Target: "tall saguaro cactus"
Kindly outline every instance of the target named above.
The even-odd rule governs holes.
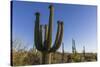
[[[49,23],[48,25],[45,25],[44,30],[45,30],[44,35],[44,39],[42,35],[43,35],[43,31],[42,28],[43,30],[43,25],[40,25],[40,13],[38,12],[37,11],[35,15],[36,15],[35,25],[34,36],[34,40],[37,51],[38,49],[42,54],[42,64],[50,64],[51,63],[50,59],[51,60],[50,56],[51,52],[56,52],[56,51],[60,46],[62,41],[63,33],[63,22],[61,21],[57,21],[58,25],[58,28],[55,41],[53,45],[51,45],[52,43],[52,31],[53,21],[53,17],[54,13],[52,12],[54,12],[54,8],[53,5],[50,5],[49,8],[50,10]]]

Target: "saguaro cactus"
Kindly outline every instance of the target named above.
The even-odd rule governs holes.
[[[72,62],[76,62],[77,61],[77,57],[76,59],[77,55],[76,48],[75,41],[76,40],[72,39]]]
[[[54,9],[53,5],[50,5],[49,8],[50,10],[49,23],[48,25],[45,25],[44,30],[45,30],[44,35],[44,40],[43,38],[42,34],[43,36],[43,30],[42,32],[43,26],[44,25],[40,25],[40,13],[38,12],[37,11],[35,15],[36,15],[35,25],[34,36],[34,40],[37,51],[38,49],[42,54],[42,64],[50,64],[51,63],[50,59],[51,61],[50,54],[52,52],[56,52],[56,51],[60,46],[62,41],[63,33],[63,22],[61,21],[57,21],[58,25],[58,28],[55,41],[53,45],[51,45],[52,43],[52,33],[53,19],[53,13]]]
[[[85,46],[83,46],[83,56],[85,60]]]
[[[64,43],[62,43],[62,64],[64,61]]]
[[[72,39],[72,53],[75,54],[76,54],[76,50],[75,41],[76,40]]]

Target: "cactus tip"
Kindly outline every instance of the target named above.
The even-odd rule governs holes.
[[[63,25],[63,21],[61,21],[62,26]]]
[[[57,22],[58,24],[62,24],[63,26],[63,21],[58,20]]]
[[[59,25],[60,21],[60,20],[58,20],[57,22]]]
[[[49,8],[52,8],[53,6],[54,5],[49,5]]]
[[[40,13],[38,12],[36,12],[35,15],[40,15]]]

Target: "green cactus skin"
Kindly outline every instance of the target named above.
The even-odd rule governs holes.
[[[52,31],[53,21],[53,17],[54,13],[53,15],[54,9],[53,5],[50,5],[49,8],[50,10],[49,23],[48,25],[45,24],[44,28],[45,32],[44,33],[44,39],[42,35],[43,35],[43,30],[42,32],[43,26],[44,25],[40,25],[40,13],[38,12],[37,11],[35,15],[36,15],[35,26],[34,30],[35,28],[34,33],[34,40],[37,51],[38,49],[42,54],[42,64],[50,64],[51,62],[51,52],[56,52],[60,46],[62,41],[63,35],[63,27],[64,25],[62,21],[57,21],[58,27],[58,28],[55,41],[53,45],[51,47],[52,41]]]

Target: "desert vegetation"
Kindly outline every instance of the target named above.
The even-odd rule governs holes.
[[[35,45],[34,48],[30,48],[28,51],[26,48],[23,49],[24,45],[23,43],[19,44],[14,43],[16,44],[13,45],[22,45],[23,47],[20,47],[20,49],[16,48],[18,49],[14,48],[13,47],[13,51],[12,55],[13,53],[12,60],[13,66],[17,66],[28,65],[41,65],[42,63],[42,53],[35,48]],[[73,54],[73,51],[72,53],[64,52],[67,50],[63,49],[62,49],[63,51],[62,52],[60,51],[52,52],[51,55],[51,59],[50,57],[51,63],[50,64],[66,63],[81,62],[90,62],[97,61],[97,53],[88,53],[84,52],[80,53],[76,52],[76,54]],[[61,47],[63,48],[65,46]],[[18,40],[17,42],[19,42]],[[61,44],[63,45],[65,44]]]

